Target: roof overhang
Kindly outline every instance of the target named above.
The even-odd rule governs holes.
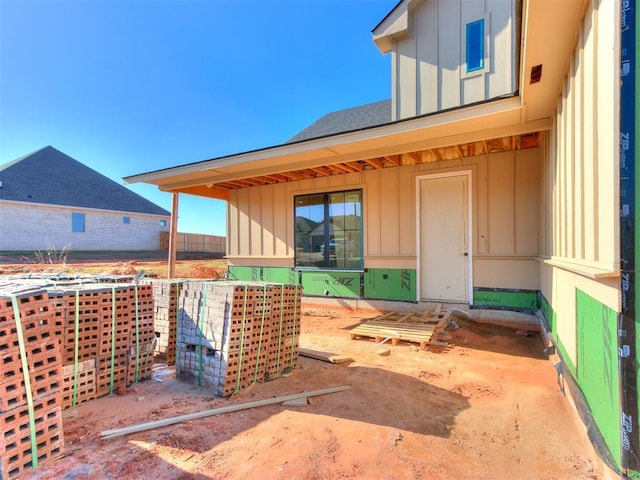
[[[126,177],[125,183],[141,182],[156,185],[163,191],[184,193],[229,200],[230,188],[243,188],[272,182],[291,181],[303,178],[300,173],[305,171],[322,175],[362,170],[364,164],[380,167],[380,159],[387,159],[397,166],[403,164],[393,157],[408,154],[417,159],[424,152],[432,152],[436,159],[440,159],[437,149],[451,147],[463,156],[478,149],[463,149],[467,145],[490,139],[511,139],[514,147],[518,141],[515,137],[551,129],[556,102],[562,90],[563,79],[568,67],[583,12],[588,4],[588,0],[573,0],[562,2],[554,0],[524,0],[519,95],[494,100],[351,132],[256,150]],[[385,29],[400,25],[402,16],[416,0],[402,0],[376,28]],[[530,83],[530,71],[534,65],[543,65],[542,79],[536,83]],[[332,171],[325,170],[327,165],[337,167]]]
[[[526,123],[521,123],[521,105],[518,97],[510,97],[434,115],[410,119],[368,129],[248,152],[127,177],[125,183],[143,182],[156,185],[163,191],[189,193],[226,199],[225,189],[216,189],[216,184],[248,178],[318,167],[337,162],[347,162],[440,148],[453,145],[512,135],[519,135],[548,129],[552,125],[548,120]]]

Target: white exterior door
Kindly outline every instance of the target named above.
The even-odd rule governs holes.
[[[468,302],[469,268],[470,256],[468,207],[468,174],[459,174],[419,179],[419,197],[420,277],[420,291],[422,300]]]

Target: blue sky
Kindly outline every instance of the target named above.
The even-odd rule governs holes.
[[[50,145],[121,184],[126,176],[280,144],[326,113],[389,98],[391,91],[390,56],[379,53],[372,40],[371,31],[395,5],[398,0],[236,0],[232,1],[86,0],[0,0],[0,165]],[[225,235],[225,202],[185,195],[180,195],[179,231]],[[170,211],[171,195],[149,185],[136,184],[128,187]]]

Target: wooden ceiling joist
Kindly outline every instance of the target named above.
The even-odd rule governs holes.
[[[399,155],[391,155],[382,157],[391,163],[396,166],[401,166],[402,162],[401,161],[401,156]]]
[[[427,162],[449,160],[455,159],[460,160],[478,155],[487,155],[494,152],[513,151],[538,147],[540,142],[540,132],[534,132],[518,135],[513,135],[476,141],[464,144],[453,144],[448,146],[379,157],[365,158],[354,161],[342,162],[287,171],[279,171],[261,175],[249,176],[245,178],[228,180],[220,179],[220,181],[205,185],[180,189],[180,192],[225,199],[229,197],[229,190],[289,182],[328,176],[360,172],[370,169],[378,169],[399,167],[405,164],[422,164]]]
[[[420,164],[424,161],[422,161],[422,156],[421,152],[409,152],[407,155],[413,160],[415,164]]]
[[[383,162],[380,160],[376,158],[372,158],[370,159],[364,159],[364,163],[365,162],[373,167],[377,169],[382,169],[384,166]]]

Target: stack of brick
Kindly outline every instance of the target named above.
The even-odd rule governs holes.
[[[154,311],[154,324],[156,340],[155,349],[155,356],[157,360],[162,360],[168,365],[174,365],[176,357],[177,325],[178,309],[178,301],[182,287],[183,281],[174,280],[152,279],[145,279],[144,282],[152,285],[153,289]]]
[[[0,291],[0,385],[0,480],[4,480],[23,474],[26,470],[41,464],[62,453],[64,447],[60,399],[62,383],[61,353],[59,343],[54,336],[54,321],[47,293],[42,290],[19,288],[15,285],[4,285]]]
[[[49,291],[53,307],[55,322],[54,330],[62,345],[62,361],[64,376],[62,402],[63,410],[110,393],[117,389],[151,376],[153,364],[153,345],[155,337],[153,322],[153,292],[150,285],[116,284],[99,283],[95,284],[79,284],[74,287]]]
[[[209,388],[218,396],[226,397],[240,391],[256,381],[262,381],[275,378],[294,367],[298,357],[298,345],[300,330],[299,318],[301,286],[291,285],[223,281],[207,282],[188,281],[184,283],[179,299],[176,356],[176,370],[179,377]]]

